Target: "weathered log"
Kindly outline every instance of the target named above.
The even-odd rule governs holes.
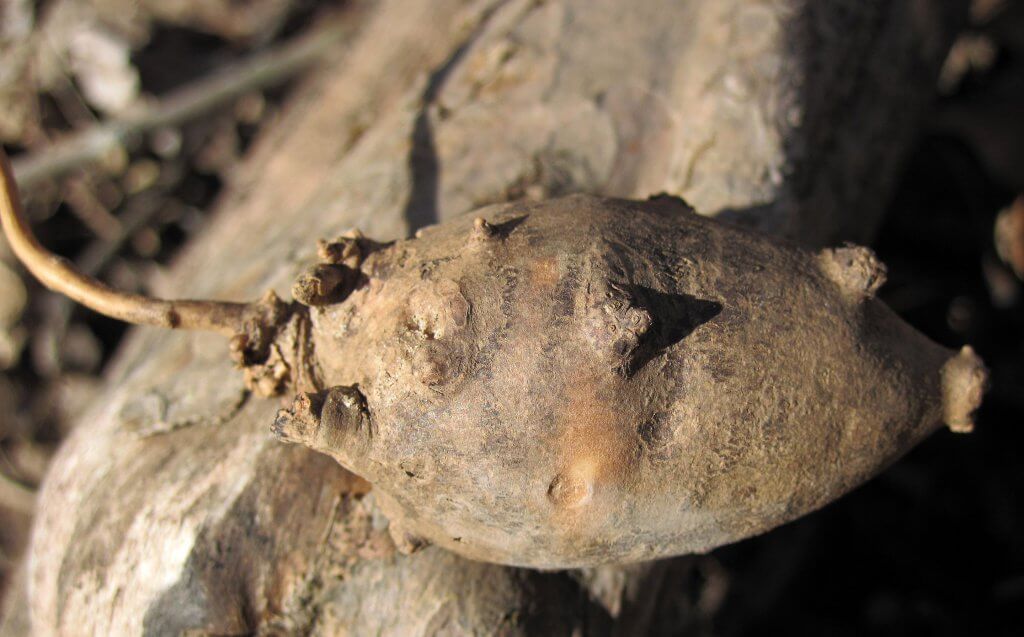
[[[379,239],[393,238],[483,204],[520,197],[539,198],[579,190],[637,198],[664,190],[685,197],[702,212],[727,215],[813,244],[871,234],[918,111],[927,103],[933,77],[961,3],[811,2],[550,0],[387,2],[375,6],[359,35],[296,94],[287,113],[263,138],[233,181],[208,232],[187,251],[163,295],[247,299],[269,287],[284,292],[299,268],[312,261],[314,240],[354,226]],[[278,404],[247,395],[218,338],[137,330],[119,357],[103,400],[87,413],[56,459],[42,495],[28,573],[32,622],[37,633],[312,632],[316,634],[602,633],[618,615],[631,635],[643,632],[667,568],[686,569],[685,563],[594,571],[582,578],[471,563],[430,548],[410,557],[395,555],[367,485],[326,458],[272,441],[268,428]]]

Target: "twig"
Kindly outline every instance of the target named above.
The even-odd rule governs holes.
[[[104,240],[111,241],[118,237],[121,233],[121,225],[116,216],[112,214],[99,199],[84,177],[79,176],[66,179],[64,198],[72,211],[93,234]]]
[[[345,20],[332,20],[329,25],[313,30],[278,47],[256,55],[245,61],[231,65],[168,94],[158,101],[143,105],[124,115],[98,124],[55,143],[46,148],[13,160],[13,171],[19,186],[24,190],[43,180],[59,176],[73,169],[98,159],[141,133],[161,127],[178,125],[242,94],[280,83],[323,56],[347,32]]]

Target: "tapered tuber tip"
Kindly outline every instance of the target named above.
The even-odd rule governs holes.
[[[958,354],[948,360],[942,368],[943,418],[950,430],[959,433],[969,433],[974,429],[973,415],[980,405],[984,394],[988,386],[988,372],[982,360],[978,357],[970,346],[964,346]]]

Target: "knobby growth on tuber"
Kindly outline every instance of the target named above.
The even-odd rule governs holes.
[[[812,252],[698,215],[679,198],[659,197],[640,202],[584,196],[492,206],[467,217],[422,230],[412,239],[382,245],[355,233],[319,243],[319,261],[297,279],[287,304],[272,293],[251,304],[162,300],[112,291],[46,251],[30,234],[5,156],[2,222],[15,253],[45,285],[107,315],[138,324],[217,331],[231,337],[231,353],[257,393],[293,397],[272,425],[276,436],[323,452],[373,483],[398,545],[412,551],[430,541],[472,559],[553,569],[633,561],[705,550],[758,533],[818,508],[871,477],[945,422],[953,431],[969,431],[986,383],[985,367],[969,347],[953,353],[913,330],[874,297],[886,273],[869,249],[851,246]]]

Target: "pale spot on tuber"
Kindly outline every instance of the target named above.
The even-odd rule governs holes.
[[[569,471],[555,476],[548,487],[547,496],[551,503],[560,508],[575,508],[586,504],[591,498],[593,494],[593,486],[591,482],[576,471]]]

